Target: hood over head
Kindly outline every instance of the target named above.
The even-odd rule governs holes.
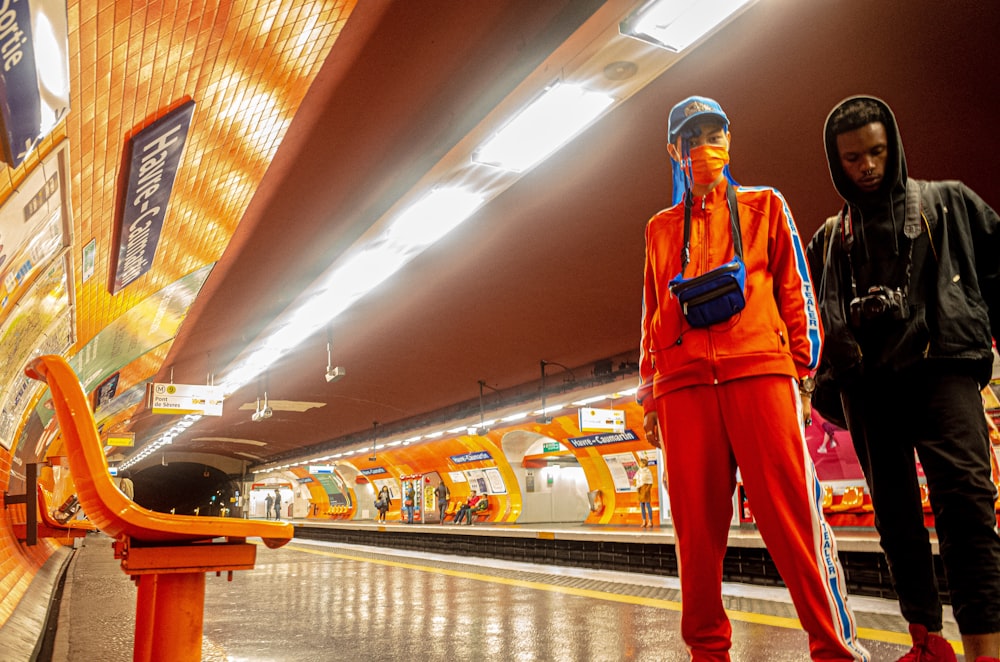
[[[832,180],[837,191],[846,202],[861,207],[889,204],[895,192],[905,191],[907,179],[907,171],[903,148],[895,117],[886,102],[876,97],[862,95],[845,98],[828,115],[824,128],[824,143]],[[889,150],[884,177],[878,190],[871,192],[862,192],[844,171],[841,165],[836,140],[837,135],[859,128],[880,120],[885,127]]]

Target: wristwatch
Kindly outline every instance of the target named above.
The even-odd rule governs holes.
[[[815,391],[816,383],[813,377],[809,376],[804,376],[799,381],[799,390],[801,394],[810,395]]]

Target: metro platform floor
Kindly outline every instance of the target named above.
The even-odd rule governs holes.
[[[255,570],[236,572],[232,582],[209,573],[206,588],[203,659],[211,662],[374,659],[443,661],[460,659],[601,661],[638,660],[669,662],[689,659],[679,633],[680,597],[676,578],[524,563],[295,539],[279,551],[259,547]],[[131,660],[136,589],[114,561],[108,537],[90,533],[69,563],[52,658],[58,662],[84,660]],[[734,629],[732,660],[743,662],[807,661],[806,641],[784,589],[727,584],[723,591]],[[895,660],[909,648],[906,627],[893,601],[851,596],[860,633],[875,661]],[[957,632],[949,613],[945,633],[957,646]],[[451,525],[421,525],[428,530],[448,530]]]

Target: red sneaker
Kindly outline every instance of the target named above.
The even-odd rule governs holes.
[[[939,635],[928,633],[926,627],[916,624],[909,624],[909,630],[914,645],[907,654],[899,658],[898,662],[958,662],[954,652],[948,641]]]

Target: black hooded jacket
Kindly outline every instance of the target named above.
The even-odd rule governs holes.
[[[928,182],[909,178],[895,117],[883,100],[865,96],[883,108],[889,151],[881,188],[868,194],[859,190],[842,168],[829,117],[823,130],[832,183],[846,203],[828,233],[821,226],[807,248],[814,283],[818,283],[820,310],[825,331],[823,358],[841,388],[862,376],[887,376],[926,359],[973,374],[983,385],[990,379],[993,329],[1000,329],[1000,220],[994,210],[969,188],[957,181]],[[862,315],[860,324],[852,323],[851,302],[866,295],[875,285],[902,292],[905,305],[882,314]]]

